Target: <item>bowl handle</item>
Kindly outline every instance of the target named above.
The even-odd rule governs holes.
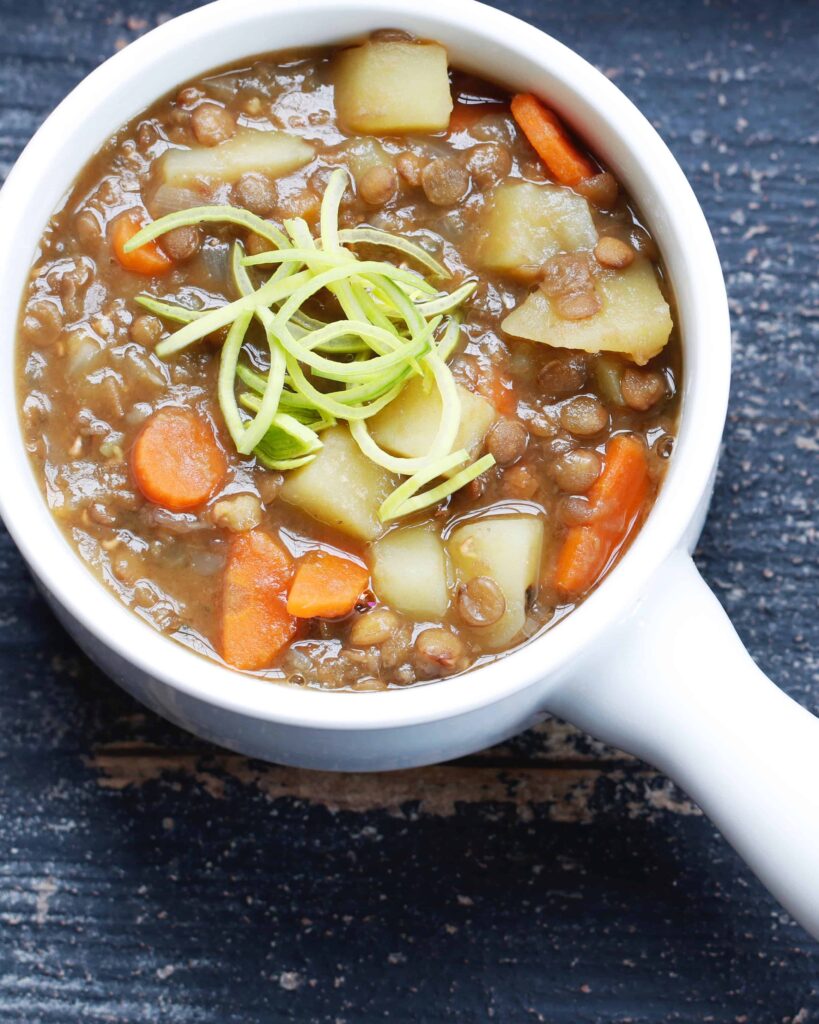
[[[819,938],[819,720],[776,687],[752,661],[722,608],[685,552],[679,552],[659,569],[633,613],[596,646],[549,702],[548,710],[576,724],[601,739],[633,753],[663,770],[689,793],[786,909],[814,936]]]

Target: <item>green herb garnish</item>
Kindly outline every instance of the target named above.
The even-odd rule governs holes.
[[[344,420],[363,454],[383,468],[407,477],[378,509],[382,521],[395,519],[437,503],[491,467],[495,460],[487,454],[427,491],[420,489],[469,461],[466,450],[452,451],[460,427],[461,407],[454,379],[446,362],[458,343],[460,328],[459,308],[477,286],[470,280],[451,292],[441,291],[419,272],[379,260],[361,259],[349,246],[362,245],[391,248],[438,280],[451,277],[446,267],[414,242],[370,227],[338,229],[339,204],[349,181],[346,170],[336,169],[331,176],[322,202],[319,237],[314,239],[306,222],[298,217],[285,222],[283,231],[247,211],[231,207],[206,206],[170,214],[141,229],[125,247],[129,252],[175,228],[208,222],[233,224],[255,232],[275,248],[248,258],[238,240],[233,247],[231,266],[237,299],[208,310],[192,310],[180,304],[142,294],[137,300],[144,308],[180,326],[155,348],[160,358],[168,358],[215,332],[228,327],[220,358],[218,398],[225,422],[239,454],[254,454],[268,468],[290,470],[310,462],[322,445],[320,430]],[[381,448],[371,436],[366,421],[394,400],[413,376],[420,376],[440,393],[442,413],[435,437],[426,455],[412,458],[395,456]],[[261,325],[269,352],[269,368],[266,376],[241,363],[241,354],[253,319]],[[321,322],[302,309],[309,300],[323,291],[333,294],[344,314],[332,323]],[[247,268],[272,268],[272,275],[257,286]],[[336,384],[332,391],[316,386],[322,380]],[[236,395],[237,382],[250,390]]]

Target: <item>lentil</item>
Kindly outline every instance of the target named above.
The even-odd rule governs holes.
[[[261,500],[254,494],[238,494],[216,502],[212,507],[210,517],[214,525],[227,529],[233,532],[241,532],[253,529],[262,522],[262,513]]]
[[[234,205],[244,208],[261,217],[267,217],[273,214],[276,208],[277,198],[274,183],[267,175],[257,172],[249,172],[242,175],[234,185],[231,194],[231,201]]]
[[[411,151],[407,151],[399,154],[396,159],[396,168],[401,178],[409,185],[413,187],[420,187],[422,179],[422,172],[427,162],[421,157]]]
[[[573,394],[582,389],[586,382],[588,375],[588,358],[582,353],[568,352],[548,360],[539,371],[538,378],[538,384],[546,395],[558,398]]]
[[[437,627],[423,630],[415,640],[415,664],[422,673],[431,676],[446,675],[463,669],[466,665],[466,648],[461,639],[449,630]]]
[[[487,188],[508,175],[512,167],[512,159],[508,148],[501,143],[496,142],[480,143],[468,151],[466,167],[473,179],[480,188]]]
[[[480,627],[493,625],[501,619],[506,609],[506,602],[503,592],[494,580],[485,576],[477,576],[459,587],[457,599],[459,615],[468,626]]]
[[[597,313],[603,306],[595,287],[589,264],[588,256],[584,252],[574,254],[560,254],[549,259],[543,266],[541,288],[550,299],[557,315],[564,319],[573,320],[585,319]]]
[[[560,420],[565,430],[576,436],[584,437],[599,434],[608,425],[609,419],[608,413],[602,403],[595,396],[581,395],[569,401],[561,407]]]
[[[168,232],[162,237],[161,246],[170,259],[177,263],[182,263],[188,261],[199,251],[201,236],[198,228],[191,226],[183,226]]]
[[[452,158],[436,158],[426,165],[421,172],[421,182],[427,199],[436,206],[452,206],[462,199],[469,187],[469,177],[465,169]]]
[[[191,116],[191,125],[197,142],[206,146],[214,146],[228,139],[235,133],[236,125],[234,118],[225,108],[209,102],[196,107]]]
[[[595,257],[601,266],[614,269],[624,269],[633,263],[635,256],[634,250],[625,242],[612,236],[602,236],[597,243],[594,250]]]
[[[494,457],[497,464],[501,466],[506,466],[511,464],[521,457],[525,451],[528,439],[528,433],[523,425],[515,420],[502,419],[497,421],[488,432],[486,439],[487,451]]]
[[[146,314],[135,318],[130,327],[129,332],[133,341],[147,348],[155,346],[163,335],[163,324],[156,316]]]
[[[395,195],[398,185],[398,178],[395,170],[391,167],[377,165],[369,168],[363,173],[357,183],[359,194],[364,202],[371,206],[383,206]]]
[[[574,494],[583,494],[587,492],[599,475],[603,463],[598,453],[592,449],[573,449],[559,455],[550,465],[548,471],[550,476],[562,490]]]
[[[619,186],[613,175],[608,172],[603,172],[580,181],[576,187],[577,192],[599,208],[605,210],[612,209],[616,204],[619,193]]]
[[[381,645],[395,636],[400,623],[397,615],[388,609],[382,608],[376,608],[357,617],[350,628],[350,642],[357,646],[364,647]]]
[[[666,394],[666,381],[662,375],[654,371],[645,371],[627,367],[624,371],[621,378],[621,391],[623,399],[627,406],[635,411],[646,412],[658,403]]]
[[[539,489],[539,480],[535,472],[529,466],[518,464],[506,469],[502,478],[502,485],[503,494],[508,497],[526,500],[533,498]]]

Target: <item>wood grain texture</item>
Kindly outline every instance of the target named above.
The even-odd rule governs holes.
[[[82,658],[45,609],[6,534],[0,538],[0,1022],[246,1024],[286,1021],[543,1021],[549,1024],[758,1024],[805,1024],[819,1019],[817,947],[772,901],[689,800],[652,769],[554,722],[465,762],[385,776],[328,776],[266,766],[210,747],[141,710]],[[735,330],[734,387],[716,493],[697,559],[760,665],[803,705],[819,710],[816,533],[819,378],[817,374],[819,133],[816,111],[819,5],[808,0],[679,2],[590,0],[551,4],[510,0],[504,7],[552,33],[606,71],[656,124],[689,175],[712,225],[726,272]],[[0,173],[5,173],[41,119],[84,74],[137,34],[195,4],[148,0],[121,10],[99,0],[0,0]]]

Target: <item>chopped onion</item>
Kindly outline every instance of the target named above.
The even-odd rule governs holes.
[[[229,247],[226,243],[218,242],[203,244],[200,250],[200,259],[205,270],[210,279],[215,283],[224,285],[227,281],[230,264]]]
[[[102,344],[94,335],[82,330],[77,330],[70,334],[66,342],[66,349],[68,354],[67,367],[68,374],[75,377],[87,373],[89,366],[102,349]]]
[[[211,528],[211,524],[198,518],[194,513],[176,513],[158,506],[146,506],[148,518],[155,525],[176,534],[195,532]]]
[[[223,567],[227,558],[223,552],[207,549],[199,550],[194,549],[189,558],[188,563],[189,567],[197,574],[201,576],[210,576],[220,571]]]
[[[156,190],[153,196],[147,205],[150,213],[156,220],[166,215],[202,206],[202,197],[192,190],[163,183]]]

